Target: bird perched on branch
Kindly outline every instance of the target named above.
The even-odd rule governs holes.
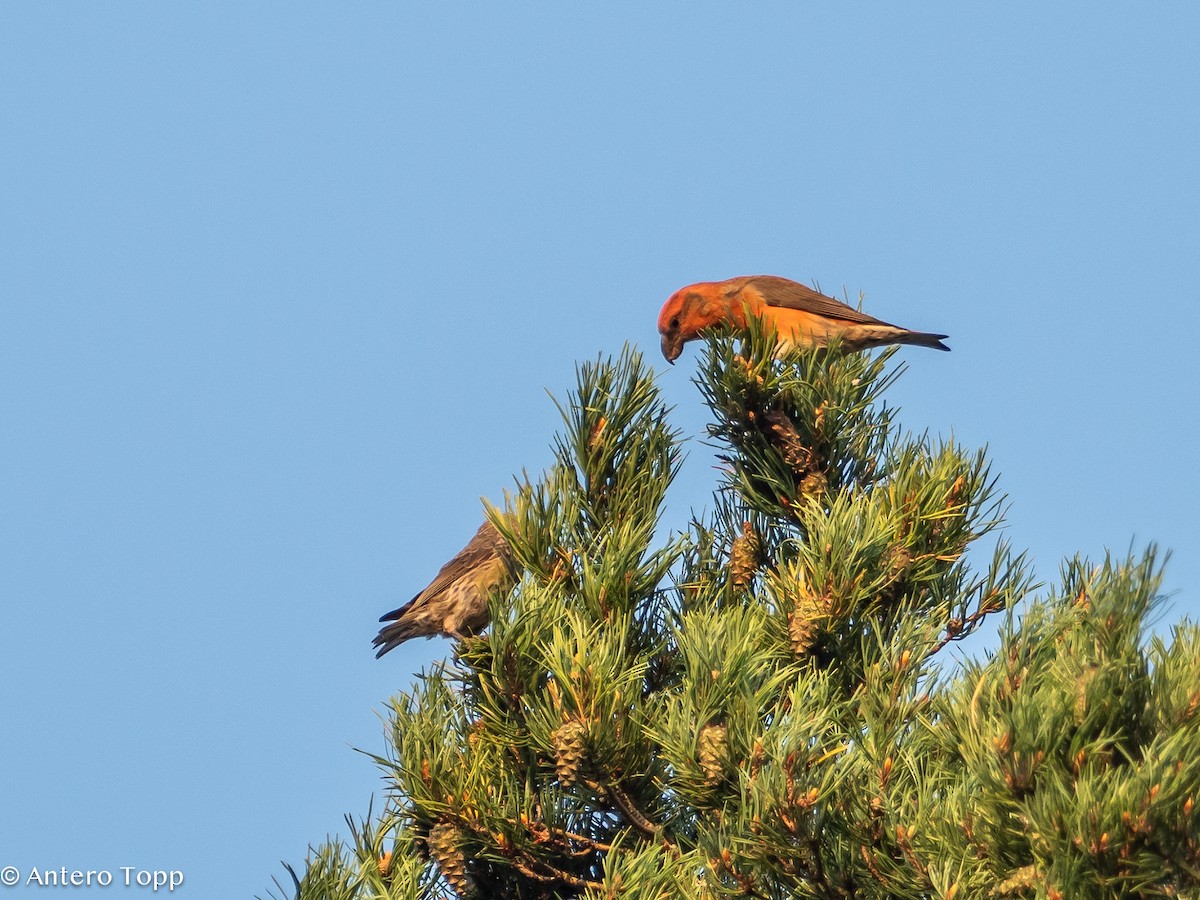
[[[733,278],[719,282],[702,282],[684,287],[672,294],[661,310],[658,321],[663,355],[672,364],[681,353],[683,344],[698,337],[704,329],[723,324],[745,330],[747,315],[759,317],[772,324],[779,337],[781,352],[794,345],[824,346],[836,337],[846,349],[859,350],[891,344],[908,344],[950,350],[940,341],[948,335],[912,331],[877,319],[797,282],[779,276],[759,275]]]
[[[377,658],[410,638],[441,635],[461,638],[482,630],[489,622],[488,597],[492,590],[515,581],[511,546],[490,521],[485,520],[468,544],[442,567],[430,584],[406,604],[383,615],[379,621],[392,623],[383,627],[373,641],[373,646],[378,648]]]

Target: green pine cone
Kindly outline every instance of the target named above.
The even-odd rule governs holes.
[[[729,759],[728,729],[724,724],[710,724],[704,726],[699,732],[698,752],[700,765],[704,775],[704,783],[710,787],[714,787],[724,779],[726,766]]]
[[[743,525],[742,533],[732,543],[729,560],[730,580],[734,588],[743,589],[749,586],[760,563],[761,546],[760,541],[751,524],[748,520]]]
[[[465,856],[461,848],[462,836],[460,829],[453,822],[444,820],[435,824],[430,830],[428,837],[428,845],[430,854],[437,863],[442,875],[460,898],[471,897],[474,887],[473,882],[466,868]]]
[[[552,736],[556,770],[559,782],[565,788],[577,782],[579,771],[586,754],[584,740],[586,726],[584,722],[577,720],[571,720],[559,727]]]
[[[793,651],[798,657],[806,654],[816,642],[820,629],[820,608],[813,598],[803,595],[798,597],[792,611],[788,616],[789,636]]]

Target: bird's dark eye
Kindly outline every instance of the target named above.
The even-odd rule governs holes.
[[[671,318],[669,325],[672,330],[678,329],[679,325],[679,320],[678,316]]]

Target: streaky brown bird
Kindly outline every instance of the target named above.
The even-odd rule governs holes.
[[[861,350],[891,344],[911,344],[949,351],[948,347],[940,341],[948,335],[913,331],[882,321],[800,283],[779,276],[756,275],[738,277],[719,282],[701,282],[678,289],[664,304],[658,319],[663,356],[672,364],[679,356],[685,342],[698,338],[705,329],[722,324],[745,330],[748,315],[758,317],[772,324],[780,339],[779,348],[782,352],[794,345],[825,346],[836,337],[846,350]]]
[[[507,583],[516,583],[511,546],[490,520],[485,520],[467,545],[441,568],[431,583],[406,604],[383,615],[379,622],[389,622],[373,640],[377,659],[405,641],[417,637],[447,636],[461,638],[474,634],[486,627],[489,621],[488,597],[492,590]]]

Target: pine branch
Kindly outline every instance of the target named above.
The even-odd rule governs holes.
[[[616,781],[606,784],[602,784],[593,780],[587,780],[588,786],[599,795],[610,799],[627,822],[648,838],[660,838],[662,830],[641,811],[627,792]]]

